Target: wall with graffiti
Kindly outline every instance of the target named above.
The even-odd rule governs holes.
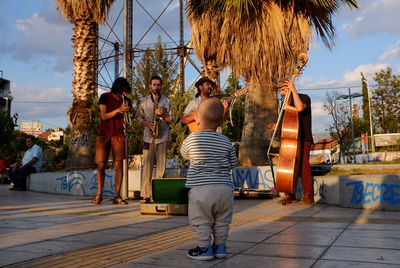
[[[356,208],[393,210],[400,211],[400,175],[396,174],[388,174],[376,175],[366,174],[364,175],[338,176],[319,176],[313,178],[314,186],[314,197],[315,201],[348,207]],[[274,190],[274,184],[271,170],[269,166],[260,166],[256,167],[239,167],[233,170],[233,180],[235,188],[243,188],[251,190],[263,191]],[[302,193],[301,177],[299,178],[296,191],[296,196],[301,199]]]
[[[96,195],[98,187],[97,178],[97,171],[87,171],[56,172],[38,173],[31,174],[28,184],[29,190],[42,192],[46,192],[60,194],[65,194],[87,196],[91,196]],[[115,171],[106,171],[103,192],[103,196],[114,196],[115,183],[114,181]],[[129,170],[129,190],[140,190],[140,170]]]
[[[362,175],[340,176],[319,176],[313,178],[314,186],[314,195],[315,201],[347,207],[358,208],[394,210],[400,211],[400,174],[389,174],[377,175],[366,174]],[[86,196],[94,196],[97,192],[98,187],[97,182],[97,175],[96,171],[73,171],[69,172],[59,172],[39,173],[31,174],[29,181],[29,190],[52,193]],[[233,181],[235,188],[242,188],[250,190],[265,191],[274,191],[274,183],[271,170],[269,166],[259,166],[257,167],[239,167],[233,170]],[[129,192],[140,191],[140,170],[129,170]],[[115,187],[114,182],[114,171],[106,171],[106,175],[103,194],[106,196],[113,196]],[[182,170],[175,169],[167,170],[166,177],[177,177],[183,174]],[[300,177],[297,185],[296,194],[299,199],[302,195],[302,188]]]
[[[340,187],[342,192],[341,199],[341,203],[345,204],[350,207],[360,208],[377,209],[400,210],[400,175],[395,174],[371,175],[365,174],[367,175],[347,176],[342,176],[340,179]]]
[[[269,166],[259,166],[255,167],[239,167],[234,169],[232,174],[233,176],[233,181],[235,188],[242,188],[250,190],[263,191],[274,191],[274,182],[271,169]],[[325,199],[328,193],[325,188],[326,183],[321,179],[315,177],[313,178],[314,184],[314,197],[316,200]],[[302,195],[302,189],[301,178],[299,178],[297,185],[296,194],[299,199]]]

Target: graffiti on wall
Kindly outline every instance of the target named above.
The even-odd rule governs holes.
[[[359,180],[361,181],[349,182],[345,185],[348,187],[353,187],[351,201],[349,201],[353,204],[368,204],[376,202],[386,202],[390,204],[400,204],[400,184],[373,183],[366,182]]]
[[[107,193],[111,195],[114,195],[114,193],[113,189],[115,189],[115,186],[113,176],[106,173],[105,172],[105,177],[103,189],[102,193],[104,194]],[[91,185],[90,190],[94,190],[97,191],[98,187],[97,173],[95,173],[90,180],[91,181]]]
[[[234,186],[239,188],[245,186],[250,189],[269,190],[274,190],[274,181],[273,181],[271,169],[266,167],[241,167],[233,170],[233,180]]]
[[[98,188],[97,177],[97,173],[89,173],[89,176],[86,177],[84,173],[75,171],[69,173],[66,175],[61,177],[55,178],[57,185],[61,191],[61,192],[65,192],[69,193],[73,192],[74,194],[85,195],[95,194]],[[114,181],[114,175],[106,172],[105,176],[105,180],[103,190],[103,194],[108,193],[106,194],[114,195],[114,190],[113,190],[115,186]],[[87,177],[91,177],[88,180]]]
[[[72,172],[65,176],[60,177],[56,178],[56,182],[58,182],[60,186],[61,191],[71,192],[71,190],[80,192],[86,195],[84,184],[85,177],[83,173],[77,172]]]
[[[257,190],[274,190],[274,181],[272,176],[272,172],[270,167],[262,166],[260,167],[238,167],[233,170],[233,179],[234,187],[239,188],[243,187],[245,188]],[[313,178],[314,188],[314,197],[319,195],[322,199],[326,199],[327,188],[323,181],[319,183],[315,178]],[[299,177],[296,190],[297,194],[302,195],[302,185],[301,180]]]

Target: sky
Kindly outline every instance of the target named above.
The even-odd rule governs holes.
[[[44,129],[58,127],[65,128],[68,124],[66,114],[71,102],[72,62],[72,25],[67,22],[61,13],[56,10],[55,0],[0,0],[0,70],[4,79],[11,80],[11,91],[14,98],[11,113],[18,113],[20,122],[38,121],[43,123]],[[370,85],[374,85],[373,77],[376,72],[391,66],[394,74],[400,74],[400,23],[397,23],[400,10],[400,0],[360,0],[361,9],[350,9],[346,6],[342,7],[334,19],[336,30],[335,44],[330,51],[315,34],[310,44],[309,60],[301,77],[297,78],[296,85],[300,92],[310,95],[312,101],[313,133],[324,133],[332,120],[324,108],[327,93],[347,94],[349,87],[352,93],[361,92],[360,72],[363,72]],[[138,47],[143,48],[156,41],[158,36],[172,48],[179,39],[179,0],[141,0],[134,3],[134,45],[140,41]],[[122,6],[123,0],[116,0],[110,11],[108,22],[100,27],[100,35],[114,42],[122,39],[122,15],[119,16]],[[109,61],[102,70],[102,87],[99,91],[100,94],[112,83],[114,63]],[[187,89],[198,77],[194,67],[188,63],[185,82]],[[109,45],[101,43],[103,56],[109,56],[112,49]],[[146,12],[155,18],[165,10],[158,22],[161,27],[156,24],[151,28],[152,19]],[[190,28],[185,23],[185,41],[190,39]],[[190,55],[199,68],[200,66],[194,55]],[[108,25],[114,25],[115,35]],[[360,104],[361,98],[353,100]],[[228,71],[224,71],[225,77]]]

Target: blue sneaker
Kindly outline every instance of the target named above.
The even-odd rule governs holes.
[[[213,260],[214,259],[213,248],[212,246],[206,247],[202,247],[196,246],[198,247],[189,250],[187,254],[188,257],[192,259],[198,260],[202,260],[204,261],[209,260]]]
[[[222,244],[218,245],[213,245],[213,253],[215,257],[219,259],[227,257],[226,247],[225,244]]]

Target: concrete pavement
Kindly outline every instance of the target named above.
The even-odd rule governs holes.
[[[110,200],[104,200],[101,205],[92,205],[87,197],[82,197],[29,192],[8,191],[8,185],[0,185],[0,266],[21,267],[242,267],[400,267],[400,212],[377,211],[343,208],[323,204],[307,205],[296,203],[285,206],[279,205],[276,200],[235,200],[234,219],[227,245],[229,255],[227,259],[204,262],[191,260],[186,257],[187,250],[194,246],[193,235],[185,216],[140,216],[138,200],[131,200],[127,206],[112,205]]]

